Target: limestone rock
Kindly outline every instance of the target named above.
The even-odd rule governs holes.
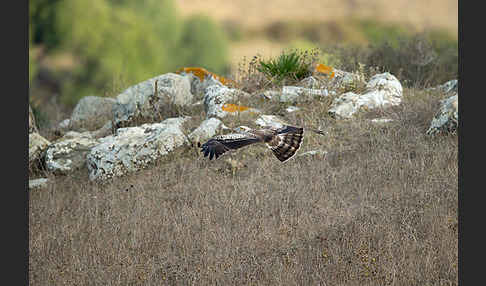
[[[457,129],[458,125],[458,94],[455,95],[441,101],[440,109],[436,115],[432,120],[429,128],[426,132],[427,135],[433,135],[437,134],[441,132],[451,133],[455,133]]]
[[[383,124],[385,123],[392,122],[395,120],[388,118],[375,118],[370,120],[373,123]]]
[[[288,106],[285,110],[289,113],[295,112],[300,110],[300,108],[295,106]]]
[[[386,72],[384,73],[373,76],[367,84],[366,87],[365,93],[361,95],[351,92],[343,94],[334,100],[330,107],[329,112],[331,116],[345,118],[351,118],[360,108],[365,107],[368,109],[372,109],[381,107],[383,108],[400,104],[401,102],[403,89],[399,81],[391,73]]]
[[[239,97],[249,97],[249,94],[238,89],[233,88],[229,88],[221,84],[216,84],[210,86],[205,89],[203,101],[205,106],[206,118],[215,117],[219,118],[223,118],[231,113],[223,110],[223,105],[232,101],[237,101]]]
[[[327,89],[315,89],[293,86],[283,86],[281,94],[279,98],[280,102],[295,102],[308,101],[313,99],[316,97],[324,97],[329,95]]]
[[[437,90],[441,91],[445,93],[458,93],[458,80],[456,79],[452,80],[451,80],[441,85],[431,88],[427,89],[430,90]]]
[[[347,72],[342,70],[336,69],[333,70],[334,76],[331,80],[328,85],[330,95],[337,91],[345,89],[350,86],[353,86],[358,84],[359,83],[364,81],[364,79],[359,75],[355,73]]]
[[[100,128],[94,131],[91,131],[91,137],[96,139],[100,138],[105,137],[112,134],[113,127],[112,125],[112,121],[110,120],[111,121],[106,121],[104,125]]]
[[[205,120],[201,123],[199,127],[198,127],[188,135],[189,140],[192,142],[200,142],[209,138],[213,136],[221,129],[222,129],[223,125],[222,121],[216,118],[212,117]]]
[[[310,76],[303,79],[299,82],[299,86],[306,88],[314,89],[318,89],[320,85],[319,81],[314,77],[312,76]]]
[[[46,178],[37,178],[39,179],[35,179],[29,180],[29,189],[36,189],[45,188],[47,185],[49,180]]]
[[[402,96],[403,89],[401,84],[396,77],[386,71],[385,73],[377,74],[372,77],[367,84],[366,87],[367,92],[383,92],[386,96],[393,97],[401,98]]]
[[[296,155],[300,157],[301,156],[324,156],[328,153],[327,151],[319,150],[313,150],[305,152],[304,152],[300,154]]]
[[[266,99],[270,100],[274,100],[278,101],[280,98],[281,91],[273,90],[267,90],[262,93],[261,93],[258,95]]]
[[[188,118],[178,117],[180,118],[169,118],[159,123],[145,124],[136,127],[118,128],[115,134],[100,139],[101,143],[91,149],[87,156],[87,163],[90,180],[104,180],[115,177],[119,177],[131,172],[139,170],[182,145],[188,143],[187,138],[181,130],[182,125]]]
[[[58,124],[58,130],[60,131],[64,131],[69,130],[69,129],[71,125],[71,119],[69,118],[67,119],[65,119]]]
[[[45,165],[47,170],[56,174],[67,174],[80,168],[86,166],[86,156],[91,149],[99,143],[98,140],[94,139],[89,132],[80,133],[75,131],[69,131],[60,139],[48,146],[45,153]]]
[[[203,97],[204,96],[204,92],[206,88],[212,85],[214,85],[225,86],[220,82],[214,78],[210,75],[206,77],[201,81],[200,78],[191,73],[181,73],[181,75],[183,75],[189,79],[191,88],[191,93],[195,96],[199,98]]]
[[[29,168],[33,167],[36,163],[38,163],[41,158],[43,153],[50,143],[49,141],[36,132],[34,132],[29,134]]]
[[[289,124],[277,116],[273,115],[262,115],[256,119],[255,122],[255,123],[261,127],[265,127],[280,128],[284,126],[285,125],[289,125]]]
[[[69,125],[68,129],[75,130],[77,131],[87,129],[92,130],[100,128],[107,120],[111,120],[113,117],[113,107],[116,102],[115,98],[92,96],[86,96],[80,99],[73,111],[70,120],[67,122],[60,122],[64,125]]]
[[[188,77],[172,73],[167,73],[150,79],[128,88],[117,96],[115,104],[113,108],[114,120],[114,124],[116,128],[128,126],[137,118],[158,119],[158,112],[164,106],[170,103],[176,105],[183,106],[191,104],[193,100],[193,95],[191,92],[191,85]],[[157,93],[155,93],[155,83],[157,80]]]
[[[347,118],[351,118],[353,115],[360,107],[359,100],[360,95],[353,92],[346,92],[334,100],[330,107],[328,111],[330,115],[334,117]]]

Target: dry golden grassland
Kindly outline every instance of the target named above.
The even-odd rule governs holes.
[[[231,33],[237,30],[240,35],[240,39],[230,41],[230,52],[232,67],[236,67],[243,57],[251,57],[257,52],[270,57],[277,56],[283,49],[304,36],[301,30],[308,26],[314,27],[317,31],[319,40],[323,43],[329,44],[347,42],[366,44],[367,41],[354,23],[355,20],[367,19],[377,23],[397,25],[405,27],[410,31],[414,33],[432,29],[441,29],[447,31],[457,38],[458,34],[458,0],[432,0],[428,1],[414,0],[398,0],[394,1],[378,0],[328,0],[324,1],[306,0],[295,1],[291,0],[270,0],[266,1],[254,0],[235,1],[211,0],[204,1],[196,0],[176,0],[177,9],[184,18],[196,14],[205,14],[218,21],[223,28]],[[280,29],[291,38],[279,39],[272,39],[267,33]],[[299,31],[298,35],[292,36],[288,29]],[[316,38],[311,41],[316,44]],[[288,25],[292,27],[281,27]]]
[[[444,94],[405,88],[402,105],[388,109],[359,114],[357,120],[335,120],[326,115],[331,100],[297,104],[301,111],[289,114],[284,111],[286,105],[265,103],[260,98],[244,103],[262,108],[266,114],[278,114],[291,123],[317,127],[327,132],[326,137],[307,132],[298,155],[311,150],[327,151],[326,155],[297,156],[282,165],[265,146],[250,146],[212,161],[202,156],[195,147],[188,146],[174,152],[140,172],[102,184],[90,182],[85,169],[68,176],[49,177],[53,182],[45,189],[29,191],[29,281],[34,285],[458,285],[458,139],[456,135],[429,137],[424,134]],[[252,117],[225,118],[225,124],[234,127],[241,124],[251,125]],[[205,115],[201,107],[192,111],[195,118],[189,128],[194,128]],[[395,121],[384,124],[371,123],[368,118],[388,117]],[[229,159],[236,160],[239,164],[230,164]]]
[[[276,21],[310,20],[315,21],[337,21],[348,18],[372,18],[378,21],[411,24],[419,29],[430,28],[444,28],[457,34],[458,20],[458,0],[432,0],[428,1],[412,0],[397,0],[393,1],[379,0],[328,0],[324,1],[306,0],[295,1],[291,0],[269,0],[265,1],[255,0],[243,0],[230,2],[222,0],[177,0],[176,4],[180,13],[184,16],[200,13],[204,13],[219,21],[234,23],[249,28],[262,27]]]

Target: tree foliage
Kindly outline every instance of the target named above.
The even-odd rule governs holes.
[[[215,24],[211,19],[203,15],[195,15],[190,18],[184,23],[181,41],[181,51],[183,60],[182,64],[185,66],[201,66],[215,73],[224,73],[228,67],[227,42],[228,41],[222,29]]]
[[[71,54],[78,64],[66,74],[62,75],[61,85],[63,102],[73,106],[81,97],[88,95],[102,96],[106,90],[120,90],[130,85],[160,74],[174,71],[182,65],[200,65],[218,72],[226,65],[226,42],[221,30],[209,19],[197,23],[197,27],[189,20],[187,24],[177,17],[175,6],[172,0],[145,0],[137,1],[115,0],[86,0],[80,1],[30,0],[30,16],[32,33],[31,38],[33,45],[43,45],[47,53],[52,54],[61,52]],[[114,87],[115,78],[118,82]]]

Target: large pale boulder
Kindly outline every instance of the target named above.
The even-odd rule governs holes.
[[[433,135],[437,134],[441,132],[450,133],[455,133],[457,129],[458,125],[458,94],[455,95],[441,101],[440,107],[438,112],[432,120],[429,128],[425,133],[429,135]]]
[[[330,115],[334,117],[347,118],[352,118],[353,114],[357,112],[360,106],[360,102],[359,101],[360,95],[353,92],[347,92],[334,99],[328,111]]]
[[[188,139],[181,130],[183,123],[189,118],[185,117],[169,118],[159,123],[145,124],[135,127],[118,128],[115,134],[100,139],[101,143],[91,149],[87,156],[87,163],[90,180],[104,180],[115,177],[119,177],[131,172],[139,170],[182,145],[188,143]]]
[[[45,149],[49,146],[50,142],[39,134],[36,132],[34,132],[29,134],[29,168],[35,167],[34,166],[38,163],[39,163]]]
[[[330,81],[329,82],[327,86],[331,95],[335,94],[337,92],[359,85],[360,83],[364,83],[364,80],[362,76],[356,73],[347,72],[342,70],[337,69],[333,69],[334,75]]]
[[[172,73],[167,73],[147,80],[131,87],[130,87],[117,96],[115,104],[113,108],[114,120],[114,124],[116,128],[128,126],[136,119],[150,119],[154,120],[159,118],[159,112],[166,104],[173,104],[183,106],[191,104],[193,100],[193,95],[191,92],[191,84],[188,77]],[[155,92],[155,82],[157,82],[157,92]]]
[[[192,73],[181,73],[181,74],[189,79],[191,88],[191,93],[198,98],[200,98],[204,96],[204,92],[206,88],[212,85],[217,85],[222,86],[224,85],[212,76],[210,75],[206,76],[202,81],[198,76],[196,76]]]
[[[69,131],[62,138],[51,144],[47,148],[44,156],[45,166],[47,170],[56,174],[67,174],[81,168],[86,166],[86,156],[92,147],[96,146],[99,142],[93,138],[90,132],[85,132],[81,133],[73,131]]]
[[[80,99],[73,111],[71,117],[68,122],[63,121],[61,125],[68,125],[68,129],[80,131],[79,130],[87,129],[92,130],[100,128],[107,120],[111,120],[113,117],[113,107],[116,102],[115,98],[92,96],[86,96]]]
[[[224,125],[222,121],[214,117],[212,117],[205,120],[194,130],[188,135],[188,139],[192,142],[200,142],[204,140],[208,139],[216,134],[216,133],[222,129]]]
[[[216,84],[209,86],[205,89],[203,101],[205,106],[206,118],[215,117],[219,118],[223,118],[232,112],[223,110],[223,106],[227,103],[232,102],[236,102],[240,96],[243,97],[247,97],[251,96],[247,93],[238,89],[233,88],[229,88],[221,84]]]
[[[280,128],[284,126],[285,125],[290,125],[279,117],[274,115],[260,115],[255,121],[255,123],[259,126],[263,128],[267,127],[276,128]]]
[[[313,89],[319,89],[320,85],[321,85],[319,81],[319,80],[312,76],[310,76],[301,80],[298,85],[302,87]]]
[[[351,118],[359,109],[364,107],[368,109],[383,108],[400,104],[402,99],[402,93],[403,91],[402,86],[396,77],[386,71],[385,73],[374,75],[366,85],[365,92],[361,95],[351,92],[344,93],[333,101],[328,112],[331,116],[345,118]]]
[[[329,95],[327,89],[318,89],[301,87],[293,86],[283,86],[281,96],[280,94],[279,101],[282,102],[297,102],[308,101],[312,100],[316,98],[325,97]]]
[[[373,92],[379,92],[383,93],[383,97],[394,97],[401,99],[403,91],[402,85],[396,77],[388,72],[384,72],[386,73],[377,74],[372,77],[368,82],[366,86],[366,93]],[[396,98],[392,98],[393,101]]]

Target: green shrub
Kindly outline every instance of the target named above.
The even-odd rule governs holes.
[[[41,43],[48,49],[54,48],[60,45],[62,41],[61,37],[57,32],[57,27],[56,14],[60,0],[29,0],[29,35],[30,41],[34,44],[39,44]]]
[[[373,20],[368,19],[366,20],[355,20],[354,24],[359,31],[364,34],[364,36],[369,43],[375,44],[379,44],[386,43],[396,48],[401,38],[408,37],[412,36],[407,27],[408,26],[385,23],[381,23]]]
[[[219,74],[227,73],[229,69],[228,60],[228,49],[227,51],[228,42],[227,38],[222,29],[208,17],[203,15],[196,15],[191,17],[184,23],[180,43],[181,62],[179,64],[186,67],[195,66],[202,67],[212,72]]]
[[[59,52],[72,55],[76,63],[70,70],[60,72],[51,68],[50,70],[61,86],[61,102],[73,107],[80,98],[89,95],[103,96],[108,93],[112,95],[131,85],[163,73],[173,72],[179,67],[187,64],[204,66],[212,71],[221,72],[227,66],[227,45],[222,31],[208,19],[196,18],[188,21],[186,25],[177,17],[174,2],[170,0],[149,0],[133,1],[111,0],[60,1],[56,0],[33,0],[30,14],[33,43],[45,45],[45,52],[48,57]],[[31,61],[28,67],[35,67],[35,62]],[[31,79],[35,75],[30,73]]]
[[[74,105],[81,97],[94,94],[101,96],[113,78],[124,78],[127,85],[144,80],[161,73],[170,71],[176,67],[171,58],[170,53],[177,40],[177,35],[166,26],[176,29],[177,20],[171,15],[175,12],[168,9],[161,9],[162,15],[149,19],[146,14],[138,13],[136,9],[126,6],[114,6],[105,1],[93,0],[86,1],[66,1],[61,4],[58,18],[59,30],[63,39],[63,48],[73,52],[82,63],[63,84],[63,102]],[[159,25],[164,25],[166,31],[161,31]],[[157,19],[163,19],[162,23]]]
[[[263,74],[269,79],[276,83],[279,83],[285,80],[291,82],[300,80],[311,75],[312,71],[312,65],[318,60],[318,53],[317,49],[309,51],[305,51],[293,49],[288,51],[283,51],[281,55],[275,59],[263,60],[265,59],[258,59],[257,70]]]

